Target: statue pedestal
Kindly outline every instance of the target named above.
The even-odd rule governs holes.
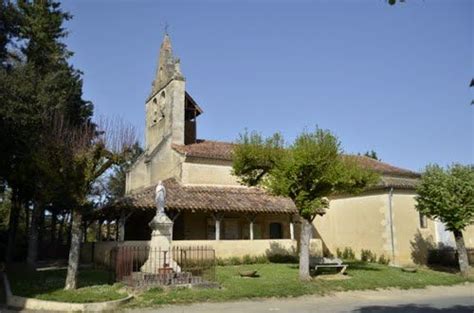
[[[171,242],[173,223],[164,212],[158,212],[149,225],[152,230],[149,254],[147,260],[140,270],[143,272],[157,274],[163,271],[162,269],[171,269],[176,272],[180,272],[181,270],[177,263],[173,260]]]

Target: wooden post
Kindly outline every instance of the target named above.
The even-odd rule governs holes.
[[[289,223],[290,229],[290,239],[293,240],[295,239],[294,232],[294,225],[293,216],[290,216],[290,225]]]
[[[175,221],[179,216],[181,212],[179,209],[178,211],[168,212],[168,215],[171,219],[173,223],[172,227],[171,228],[171,240],[173,240],[174,224]]]
[[[295,239],[294,234],[294,225],[293,221],[290,221],[290,239],[293,240]]]
[[[249,233],[250,240],[254,240],[254,234],[253,227],[254,223],[253,220],[251,220],[249,226],[249,231],[250,235]]]
[[[107,222],[107,226],[106,239],[108,242],[111,238],[111,221],[109,220]]]
[[[215,240],[220,240],[220,220],[221,219],[217,218],[215,220]]]
[[[117,228],[118,236],[117,234],[118,240],[118,241],[123,242],[125,238],[125,226],[126,220],[130,217],[131,213],[125,214],[125,212],[121,212],[120,217],[117,222]]]
[[[215,240],[220,240],[220,228],[221,223],[220,223],[223,218],[223,214],[221,213],[212,214],[215,221]]]
[[[256,218],[256,215],[245,215],[245,217],[249,222],[249,238],[250,240],[254,240],[254,222]]]

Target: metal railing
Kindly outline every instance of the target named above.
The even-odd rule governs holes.
[[[216,261],[214,249],[205,246],[187,247],[173,247],[168,250],[163,250],[159,248],[139,246],[120,246],[114,248],[111,252],[111,268],[114,274],[114,280],[135,287],[155,285],[171,285],[194,284],[202,284],[215,281],[215,271]]]

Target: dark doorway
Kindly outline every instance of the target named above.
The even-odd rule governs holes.
[[[282,227],[281,223],[270,223],[270,239],[281,239],[283,238],[282,231]]]

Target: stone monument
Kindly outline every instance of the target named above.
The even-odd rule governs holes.
[[[148,224],[152,230],[148,258],[144,265],[140,268],[142,272],[151,273],[155,274],[160,272],[160,269],[171,269],[176,272],[180,272],[180,268],[174,260],[173,261],[171,239],[172,235],[173,223],[165,213],[166,189],[160,180],[155,189],[155,201],[157,209],[156,214],[149,224]]]

